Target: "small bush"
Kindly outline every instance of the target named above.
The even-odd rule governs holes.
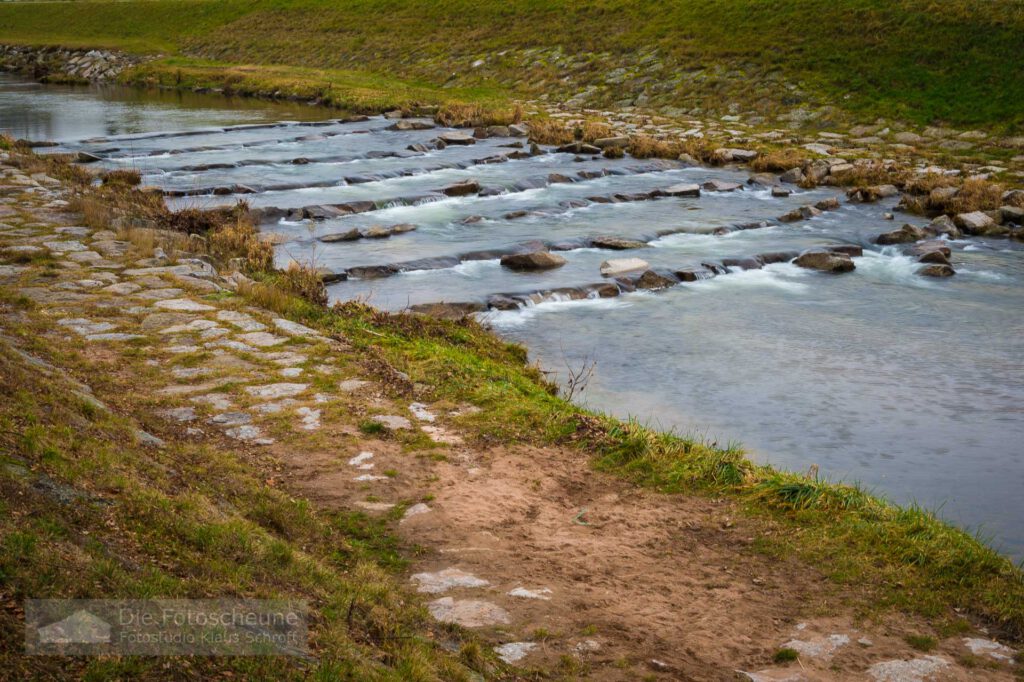
[[[575,138],[574,131],[561,120],[548,118],[535,119],[530,121],[530,141],[537,144],[556,145],[561,145],[573,142]]]
[[[507,125],[518,123],[522,120],[524,112],[521,106],[517,104],[511,107],[496,107],[477,104],[449,103],[441,107],[435,115],[435,122],[445,126],[454,127],[474,127],[496,125]]]
[[[676,141],[661,140],[647,135],[636,135],[631,138],[628,150],[632,156],[639,159],[652,158],[678,158],[680,154],[686,152],[686,148]]]
[[[796,661],[799,657],[799,653],[795,650],[791,648],[780,648],[773,656],[773,662],[778,663],[786,663]]]
[[[615,146],[611,146],[604,149],[603,154],[604,157],[610,159],[619,159],[624,157],[625,153],[623,148]]]
[[[283,273],[282,278],[288,289],[317,305],[326,306],[328,301],[327,290],[319,273],[314,266],[292,262]]]
[[[933,650],[937,645],[937,640],[933,637],[925,635],[907,635],[904,639],[912,648],[925,652]]]
[[[958,193],[945,204],[944,211],[948,213],[964,213],[976,211],[992,210],[1000,207],[1003,190],[1001,185],[982,179],[967,179],[962,184]]]

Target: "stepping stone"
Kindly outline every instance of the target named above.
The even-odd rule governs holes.
[[[175,385],[156,390],[157,395],[174,396],[205,392],[218,388],[226,383],[229,383],[233,379],[223,379],[197,384]]]
[[[369,461],[375,456],[371,452],[363,451],[348,460],[348,464],[363,470],[368,470],[374,468],[374,463]]]
[[[380,423],[389,429],[393,430],[406,429],[411,429],[412,427],[410,420],[404,417],[393,415],[375,415],[371,417],[371,419]]]
[[[103,281],[95,279],[82,279],[75,282],[78,286],[83,288],[88,289],[103,287],[107,283]]]
[[[338,385],[339,390],[346,392],[354,392],[369,384],[369,382],[356,379],[351,379],[340,382]]]
[[[867,671],[868,675],[877,682],[923,682],[932,678],[932,676],[942,671],[950,666],[950,662],[939,656],[930,655],[909,660],[897,660],[883,661],[870,666]]]
[[[281,376],[288,378],[297,378],[302,375],[304,370],[299,367],[290,367],[280,370]]]
[[[199,349],[198,346],[187,344],[179,344],[165,347],[162,349],[166,352],[177,354],[185,354],[195,352]]]
[[[119,341],[124,341],[136,339],[146,338],[141,335],[125,333],[101,333],[99,334],[90,334],[85,336],[85,340],[96,342]]]
[[[833,655],[836,650],[850,643],[850,638],[844,634],[834,634],[807,640],[800,640],[794,639],[781,645],[785,648],[793,649],[805,657],[829,659]]]
[[[254,409],[261,414],[276,414],[281,412],[288,408],[298,404],[298,401],[288,398],[287,398],[282,400],[266,403],[256,406]]]
[[[502,624],[509,624],[511,620],[507,611],[493,603],[480,600],[456,600],[450,597],[444,597],[428,603],[428,610],[435,619],[441,622],[455,624],[471,628]]]
[[[318,338],[323,338],[320,333],[306,326],[281,318],[276,318],[271,321],[277,329],[282,332],[291,336]]]
[[[1011,664],[1014,663],[1014,650],[996,641],[982,638],[963,638],[963,644],[974,654],[980,656],[987,656],[996,660],[1006,662]]]
[[[245,389],[249,394],[257,398],[264,399],[272,399],[293,397],[307,390],[309,384],[289,383],[276,383],[263,386],[250,386]]]
[[[278,365],[284,367],[299,365],[307,361],[308,358],[302,354],[290,351],[278,351],[280,352],[266,353],[265,357]]]
[[[187,333],[207,330],[220,327],[216,322],[204,319],[196,319],[184,324],[177,324],[160,330],[159,334],[163,335]]]
[[[80,237],[86,237],[90,235],[92,231],[90,228],[83,226],[68,226],[66,227],[60,227],[55,229],[54,232],[59,234]]]
[[[538,644],[531,642],[511,642],[492,648],[501,660],[509,665],[515,663],[526,657]]]
[[[160,288],[156,289],[153,289],[136,294],[137,297],[149,300],[160,300],[175,299],[183,293],[183,290],[179,288]]]
[[[244,412],[237,412],[227,412],[215,415],[208,420],[209,423],[233,427],[251,423],[252,417],[248,414]]]
[[[105,260],[100,254],[94,251],[89,250],[85,251],[68,253],[64,257],[73,262],[83,264],[88,264],[101,262]]]
[[[248,424],[228,429],[225,433],[230,437],[239,440],[259,445],[269,445],[274,443],[274,440],[263,436],[262,432],[258,427]]]
[[[387,477],[368,474],[363,474],[352,479],[357,482],[369,482],[382,480],[386,480]]]
[[[15,245],[11,246],[3,247],[2,251],[6,253],[15,254],[32,255],[44,253],[45,249],[41,247],[32,245]]]
[[[302,429],[310,431],[319,429],[321,425],[321,411],[310,407],[302,407],[295,411],[300,418]]]
[[[206,312],[216,310],[213,306],[196,302],[189,299],[169,299],[156,302],[154,306],[160,309],[181,312]]]
[[[175,408],[165,409],[157,411],[158,415],[166,419],[178,422],[188,422],[196,419],[196,414],[194,408],[190,407],[179,407]]]
[[[120,283],[110,285],[102,289],[101,291],[118,295],[129,295],[141,289],[140,285],[130,282],[122,282]]]
[[[249,352],[254,350],[253,347],[242,342],[230,339],[221,339],[216,341],[212,341],[204,344],[204,348],[223,348],[235,351],[244,352]]]
[[[256,332],[266,330],[266,326],[247,314],[231,310],[221,310],[216,316],[218,320],[231,324],[244,332]]]
[[[283,337],[276,336],[267,332],[253,332],[241,335],[237,338],[246,344],[257,347],[271,347],[284,343],[287,339]]]
[[[70,328],[73,331],[81,335],[93,334],[97,334],[116,329],[117,325],[107,322],[97,322],[84,318],[70,318],[56,321],[58,325]]]
[[[206,394],[208,395],[195,396],[190,399],[193,402],[207,405],[216,410],[227,410],[232,406],[232,402],[228,398],[221,394]]]
[[[29,269],[27,266],[0,265],[0,277],[15,277]]]
[[[550,600],[549,596],[552,592],[552,590],[548,588],[539,588],[535,590],[531,590],[521,587],[517,587],[507,593],[509,596],[528,599],[541,600]]]
[[[432,510],[426,503],[418,503],[417,504],[410,506],[405,512],[400,523],[405,521],[413,517],[431,512]]]
[[[164,312],[162,313],[152,313],[148,315],[141,321],[140,325],[143,330],[151,331],[175,325],[182,325],[197,319],[195,316],[182,313],[176,313]]]
[[[44,242],[43,245],[52,252],[61,253],[66,253],[86,251],[88,249],[85,245],[78,241],[64,241],[54,242]]]
[[[410,412],[420,421],[433,422],[435,421],[435,417],[427,408],[424,404],[416,402],[409,405]]]
[[[412,575],[410,580],[418,584],[417,591],[421,593],[434,594],[445,592],[451,589],[460,588],[472,588],[488,586],[490,583],[471,574],[455,568],[450,568],[434,573],[420,573]]]
[[[201,339],[212,339],[221,337],[229,333],[229,331],[223,327],[215,326],[201,331],[199,335]]]

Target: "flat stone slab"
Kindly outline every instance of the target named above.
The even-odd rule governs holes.
[[[428,609],[431,615],[440,622],[456,624],[472,628],[503,624],[508,624],[512,621],[507,611],[499,606],[490,602],[479,600],[456,600],[450,597],[444,597],[428,603]]]
[[[417,591],[421,593],[433,594],[445,592],[451,589],[460,588],[475,588],[490,585],[489,581],[477,577],[467,572],[454,568],[449,568],[435,573],[424,572],[412,575],[410,580],[418,584]]]
[[[85,336],[86,340],[94,342],[125,341],[135,339],[145,338],[144,336],[135,334],[125,333],[115,333],[109,333],[89,334]]]
[[[1014,656],[1016,652],[1012,649],[996,641],[982,638],[963,638],[963,644],[974,654],[980,656],[986,656],[999,661],[1010,663],[1014,663]]]
[[[384,480],[388,477],[369,474],[363,474],[353,478],[354,481],[359,482],[370,482]]]
[[[247,314],[231,310],[220,310],[216,316],[219,321],[226,322],[245,332],[257,332],[266,330],[266,326]]]
[[[303,368],[297,367],[288,367],[283,369],[278,373],[285,378],[297,378],[301,376],[304,372]]]
[[[909,660],[894,660],[879,662],[868,668],[867,672],[870,678],[878,682],[924,682],[950,666],[950,662],[939,656],[930,655]]]
[[[374,502],[357,502],[356,505],[368,511],[379,512],[386,512],[393,508],[396,505],[392,503]]]
[[[513,597],[546,601],[550,599],[550,595],[553,591],[549,588],[539,588],[534,590],[530,590],[522,587],[517,587],[507,593],[508,595]]]
[[[207,312],[215,310],[215,307],[188,299],[169,299],[158,301],[153,306],[165,310],[181,312]]]
[[[373,415],[371,419],[380,423],[386,427],[393,430],[407,429],[411,429],[412,427],[410,420],[404,417],[393,415]]]
[[[46,248],[53,252],[60,253],[66,253],[86,251],[89,249],[85,245],[78,241],[50,241],[43,244]]]
[[[138,284],[131,282],[121,282],[104,287],[101,291],[118,295],[130,295],[140,290],[141,288]]]
[[[282,332],[291,336],[321,338],[323,337],[316,331],[308,327],[292,321],[281,318],[276,318],[271,321],[277,329]]]
[[[182,407],[159,410],[156,414],[169,420],[181,423],[195,420],[197,416],[194,407]]]
[[[150,300],[162,300],[175,299],[181,296],[185,292],[179,288],[157,288],[135,294],[139,298]]]
[[[427,408],[427,406],[421,403],[415,402],[409,405],[409,409],[415,418],[421,421],[431,422],[435,422],[435,417]]]
[[[794,639],[784,643],[782,647],[792,649],[804,656],[812,658],[830,658],[836,650],[850,643],[850,637],[844,634],[830,634],[832,635],[818,637],[808,640],[800,640]]]
[[[209,423],[214,424],[232,427],[251,423],[252,417],[248,414],[244,412],[235,411],[233,412],[227,412],[215,415],[208,420]]]
[[[602,276],[610,277],[631,272],[645,270],[649,267],[649,263],[640,258],[624,258],[620,259],[610,259],[601,263],[600,268],[600,272]]]
[[[374,454],[367,451],[363,451],[348,460],[349,465],[362,470],[368,470],[374,468],[375,464],[371,461],[374,457]]]
[[[357,379],[350,379],[340,382],[338,385],[339,390],[346,392],[354,392],[369,384],[369,382]]]
[[[277,336],[267,332],[251,332],[249,333],[240,335],[238,338],[242,342],[255,347],[270,347],[282,344],[288,339]]]
[[[227,410],[232,406],[232,402],[225,396],[221,394],[209,394],[205,395],[195,396],[189,399],[194,403],[207,405],[213,409],[218,410]]]
[[[182,324],[178,324],[159,330],[159,334],[164,335],[198,332],[216,328],[219,328],[216,322],[204,319],[195,319],[190,322]]]
[[[116,329],[117,325],[112,323],[95,321],[85,318],[69,318],[56,321],[58,325],[68,328],[81,335],[96,334],[107,332]]]
[[[269,445],[274,443],[274,440],[263,436],[262,432],[258,427],[248,424],[228,429],[225,433],[230,437],[239,440],[259,445]]]
[[[277,383],[261,386],[250,386],[245,389],[247,393],[257,398],[266,399],[276,399],[293,397],[302,393],[308,389],[308,384],[300,383]]]
[[[298,404],[298,401],[288,398],[280,400],[266,403],[256,406],[254,409],[261,414],[276,414],[281,412]]]
[[[308,358],[300,353],[289,351],[278,351],[280,352],[267,353],[264,357],[270,360],[274,363],[282,367],[296,366],[306,362]]]
[[[296,414],[300,419],[300,427],[304,430],[310,431],[319,429],[321,425],[321,410],[304,406],[296,410]]]
[[[537,644],[532,642],[511,642],[492,648],[503,662],[510,664],[516,663],[526,657],[532,650],[536,648]]]

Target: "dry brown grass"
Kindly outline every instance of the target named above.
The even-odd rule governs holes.
[[[592,143],[598,139],[614,136],[614,131],[610,125],[604,122],[598,121],[585,121],[580,127],[581,139],[586,142]]]
[[[250,220],[245,215],[235,215],[234,220],[221,222],[206,234],[208,250],[211,255],[220,260],[228,260],[232,258],[243,258],[247,272],[269,272],[273,266],[273,246],[268,242],[259,239],[257,231]]]
[[[627,151],[637,159],[655,158],[677,158],[683,153],[689,153],[685,145],[677,140],[673,141],[663,140],[642,134],[631,137]]]
[[[761,154],[750,164],[750,168],[756,172],[784,172],[796,167],[801,167],[805,159],[804,155],[800,150],[792,148],[786,148],[784,149],[772,150]]]
[[[119,184],[132,187],[139,185],[141,182],[141,172],[135,169],[118,169],[105,172],[100,176],[104,185]]]
[[[944,212],[952,214],[998,209],[1002,203],[1001,199],[1004,189],[1000,184],[981,179],[967,179],[962,184],[956,195],[949,200],[943,208]]]
[[[281,281],[287,288],[296,294],[317,305],[326,306],[328,301],[327,291],[319,272],[313,264],[301,264],[293,261],[282,274]]]
[[[918,195],[926,195],[936,188],[956,186],[958,182],[957,178],[938,173],[928,173],[928,174],[917,176],[908,181],[904,189],[908,193]]]
[[[828,175],[832,183],[842,186],[855,186],[866,190],[874,185],[889,184],[900,186],[904,184],[907,175],[905,171],[895,171],[887,167],[881,162],[873,162],[868,164],[855,165],[852,169]]]
[[[530,129],[529,140],[537,144],[552,145],[561,145],[570,143],[575,140],[574,130],[561,120],[548,118],[538,118],[529,120]]]
[[[521,122],[524,114],[523,108],[519,104],[509,107],[486,106],[478,104],[449,103],[442,106],[435,115],[435,121],[440,124],[451,127],[474,127],[496,125],[508,125]]]

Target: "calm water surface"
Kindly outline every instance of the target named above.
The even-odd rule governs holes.
[[[447,257],[539,239],[554,242],[604,235],[653,239],[647,248],[619,253],[584,247],[563,252],[568,265],[545,273],[512,273],[493,258],[419,268],[383,279],[353,279],[330,286],[334,299],[360,298],[392,311],[428,301],[483,301],[489,294],[545,290],[599,282],[598,265],[608,257],[639,256],[657,267],[681,267],[715,259],[844,242],[866,246],[854,273],[831,277],[782,263],[653,292],[582,301],[554,300],[483,316],[502,334],[525,344],[552,371],[593,359],[597,370],[583,399],[592,407],[720,441],[741,441],[756,459],[799,471],[815,463],[828,478],[859,482],[899,502],[915,502],[934,508],[951,521],[991,537],[994,544],[1017,557],[1024,556],[1024,253],[1018,243],[977,239],[952,242],[956,277],[935,281],[914,274],[919,265],[896,249],[871,246],[874,236],[895,226],[881,217],[896,204],[850,205],[807,222],[713,235],[714,228],[774,218],[791,208],[837,194],[826,187],[776,200],[764,189],[613,204],[588,202],[586,197],[653,190],[681,182],[748,178],[739,170],[682,167],[631,159],[578,161],[566,153],[488,164],[486,158],[508,153],[509,138],[421,153],[406,148],[435,138],[439,131],[390,131],[390,121],[299,123],[330,114],[300,106],[280,107],[249,101],[108,89],[47,87],[0,75],[0,128],[17,136],[61,141],[60,150],[86,150],[104,157],[103,166],[140,168],[147,183],[195,196],[168,199],[172,204],[209,206],[245,199],[255,206],[287,208],[365,200],[377,202],[374,211],[318,222],[282,219],[263,227],[285,236],[278,259],[310,259],[335,270]],[[417,231],[383,240],[325,243],[317,238],[356,227],[414,223]],[[437,189],[471,177],[494,195],[444,198]],[[572,175],[577,183],[549,183],[551,173]],[[528,211],[526,217],[506,218],[511,211]],[[188,136],[165,135],[177,131],[200,131]]]

